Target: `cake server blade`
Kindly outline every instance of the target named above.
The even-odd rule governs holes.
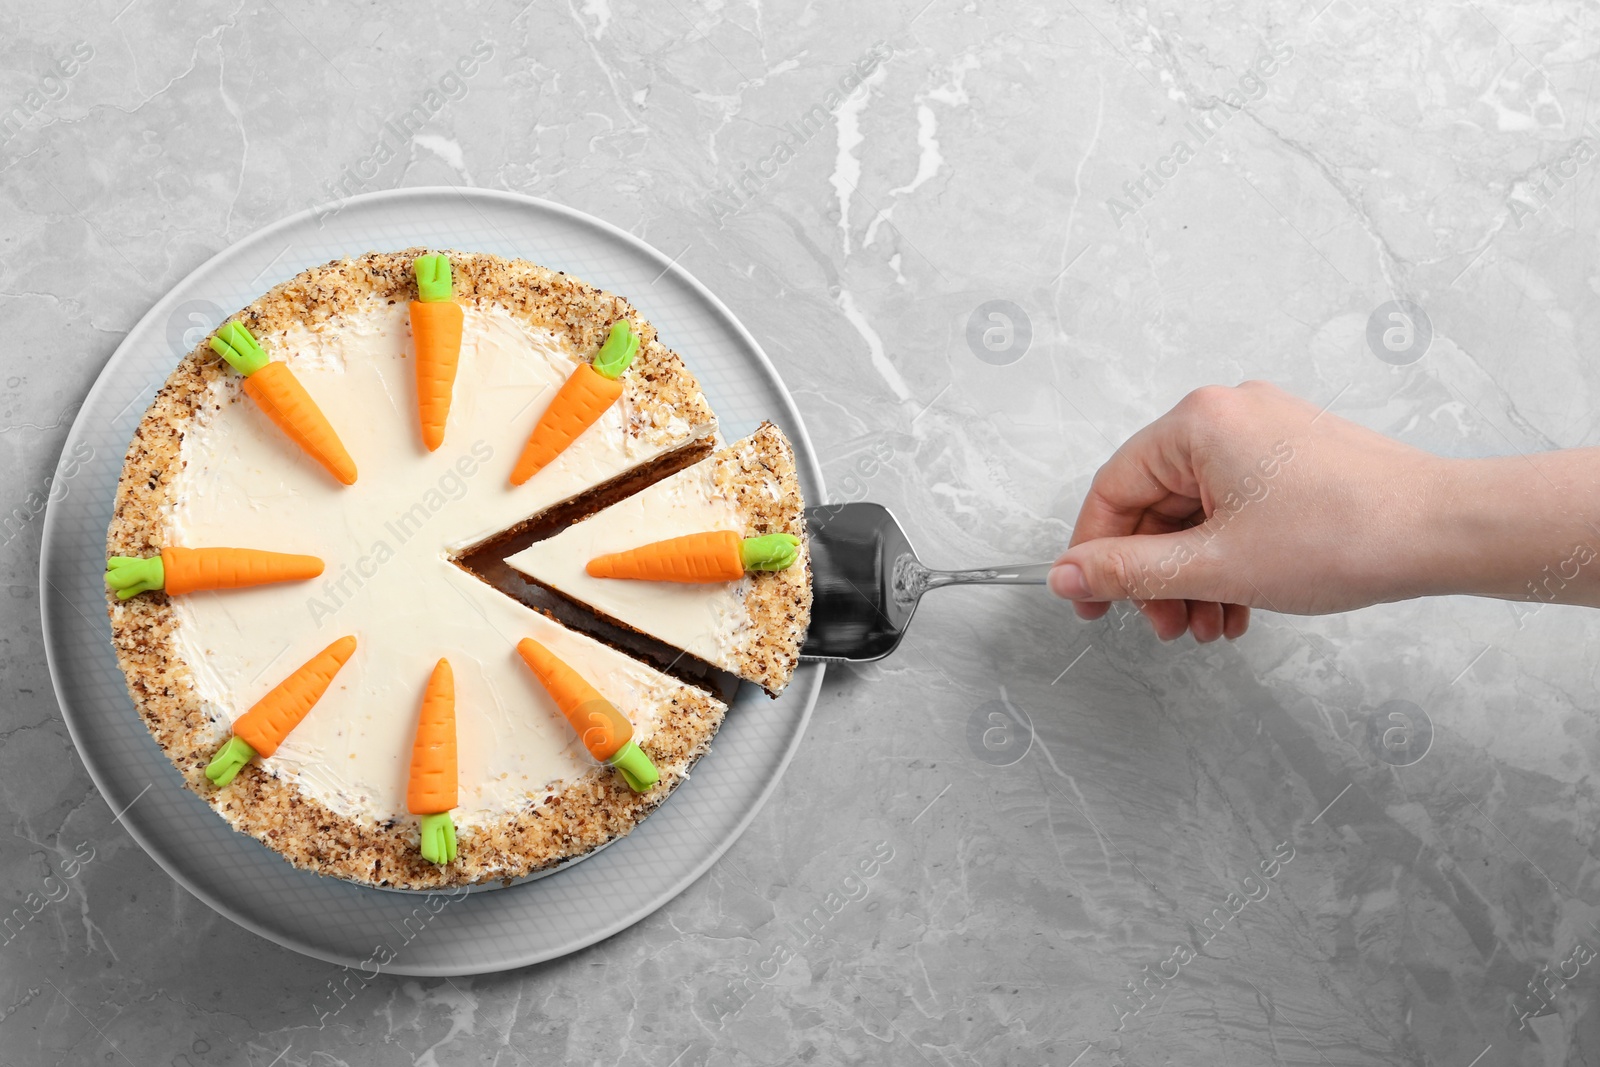
[[[921,563],[900,524],[886,507],[868,501],[811,506],[806,512],[811,557],[813,596],[810,625],[800,653],[803,659],[866,662],[886,657],[899,645],[922,595],[930,589],[960,584],[1044,585],[1052,562],[953,571],[932,569]]]

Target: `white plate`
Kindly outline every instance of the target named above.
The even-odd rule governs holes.
[[[334,963],[413,975],[455,975],[508,969],[559,957],[615,934],[663,905],[708,869],[758,812],[799,744],[824,674],[820,664],[803,664],[780,701],[744,685],[711,750],[673,797],[626,838],[557,874],[498,891],[456,895],[388,893],[297,870],[252,838],[233,831],[183,784],[136,714],[111,648],[102,582],[105,537],[124,453],[152,396],[181,358],[225,317],[304,268],[362,252],[424,246],[488,252],[531,260],[623,295],[636,305],[698,376],[729,440],[750,432],[765,418],[779,424],[794,444],[806,498],[822,500],[821,472],[796,408],[758,344],[710,292],[654,248],[609,224],[552,203],[508,193],[450,188],[422,188],[370,194],[283,220],[226,249],[179,283],[132,328],[93,386],[67,438],[45,523],[41,559],[41,608],[51,674],[69,731],[95,784],[137,842],[186,889],[240,925],[285,947]]]

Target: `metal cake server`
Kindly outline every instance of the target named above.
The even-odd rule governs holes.
[[[800,656],[807,659],[865,662],[887,657],[901,641],[922,594],[931,589],[956,584],[1044,585],[1051,562],[955,571],[935,570],[922,564],[894,516],[882,505],[864,502],[811,506],[806,512],[811,555],[813,598],[810,625]]]

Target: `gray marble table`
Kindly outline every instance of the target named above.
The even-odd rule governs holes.
[[[650,240],[721,295],[765,346],[799,400],[836,499],[878,499],[897,510],[935,566],[1050,558],[1063,544],[1089,478],[1117,442],[1200,384],[1266,377],[1349,418],[1442,453],[1478,456],[1598,443],[1600,10],[1591,3],[1203,2],[1155,6],[1091,0],[863,5],[824,0],[335,5],[283,0],[225,6],[99,0],[0,11],[0,460],[6,702],[0,716],[0,910],[43,901],[0,936],[0,1062],[19,1065],[722,1064],[1580,1064],[1600,1059],[1600,864],[1595,839],[1600,613],[1460,600],[1409,603],[1316,620],[1263,614],[1237,644],[1160,643],[1126,613],[1087,625],[1037,589],[948,590],[931,595],[903,649],[870,669],[830,671],[806,741],[773,799],[725,859],[680,897],[638,926],[562,961],[478,979],[358,978],[255,939],[179,889],[117,825],[74,754],[45,672],[36,599],[41,512],[70,418],[120,336],[171,284],[220,248],[282,215],[362,190],[451,183],[526,192],[594,213]]]

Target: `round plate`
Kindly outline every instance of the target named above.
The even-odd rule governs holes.
[[[805,663],[777,702],[745,684],[709,752],[675,794],[626,838],[557,874],[494,892],[399,895],[297,870],[252,838],[236,832],[190,791],[142,725],[112,651],[102,581],[106,533],[126,446],[151,399],[178,361],[225,317],[304,268],[363,252],[421,246],[479,251],[530,260],[628,297],[697,374],[729,440],[751,433],[764,418],[779,424],[794,444],[806,498],[822,500],[821,471],[793,402],[758,344],[716,297],[659,251],[614,226],[556,204],[504,192],[423,187],[366,195],[289,217],[223,251],[180,282],[132,328],[91,389],[65,444],[45,522],[41,558],[41,607],[50,671],[69,731],[95,784],[137,842],[184,887],[231,920],[283,946],[337,964],[411,975],[456,975],[508,969],[558,957],[607,938],[662,906],[708,869],[758,813],[799,743],[820,687],[823,667]]]

